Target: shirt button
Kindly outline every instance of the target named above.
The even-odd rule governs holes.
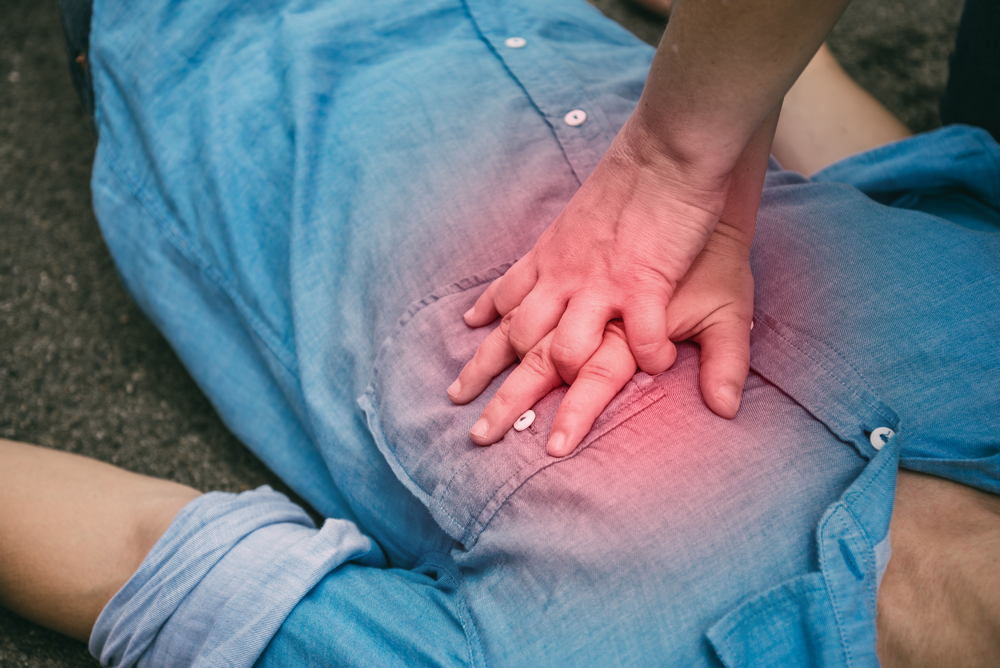
[[[887,427],[881,427],[872,431],[870,437],[871,445],[877,450],[881,450],[890,438],[891,439],[896,433],[891,429]]]
[[[509,37],[504,42],[505,46],[515,49],[524,47],[527,43],[525,38],[519,37]]]
[[[528,428],[533,422],[535,418],[535,414],[532,410],[528,410],[520,416],[513,426],[514,430],[519,432]]]
[[[568,125],[573,126],[580,126],[586,121],[587,115],[583,110],[576,109],[578,110],[573,110],[566,114],[563,121]]]

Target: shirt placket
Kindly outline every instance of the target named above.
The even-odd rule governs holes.
[[[563,63],[560,57],[539,33],[540,21],[545,21],[544,15],[534,10],[530,16],[515,3],[492,0],[463,0],[477,31],[548,124],[568,163],[581,184],[594,169],[616,134],[605,113]]]

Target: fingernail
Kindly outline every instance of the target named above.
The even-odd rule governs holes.
[[[463,318],[467,324],[474,312],[474,308],[475,307],[471,308],[463,314]]]
[[[456,379],[447,389],[447,393],[450,399],[455,403],[460,395],[461,395],[462,387],[460,380]]]
[[[547,451],[549,455],[556,457],[561,457],[565,455],[566,439],[564,434],[558,432],[551,435],[548,442]]]
[[[484,439],[488,436],[489,426],[488,422],[484,419],[480,418],[470,431],[470,435],[477,438]]]
[[[727,405],[732,410],[730,411],[734,416],[737,411],[739,406],[740,400],[741,389],[729,384],[724,384],[718,389],[716,394],[717,398]]]

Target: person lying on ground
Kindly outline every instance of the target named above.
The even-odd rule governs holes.
[[[266,488],[232,496],[83,470],[29,446],[4,445],[2,536],[3,605],[84,638],[105,665],[646,665],[873,665],[912,655],[986,661],[996,656],[996,570],[988,567],[996,537],[998,379],[997,144],[983,131],[959,125],[850,156],[808,178],[770,163],[748,260],[755,279],[751,369],[740,411],[729,421],[709,411],[698,392],[700,351],[692,342],[677,344],[677,362],[663,374],[634,373],[569,456],[551,457],[545,449],[565,387],[548,392],[496,446],[477,447],[466,436],[496,389],[522,367],[505,372],[467,406],[454,406],[440,391],[491,334],[459,321],[490,283],[526,251],[574,194],[638,102],[652,51],[583,3],[311,3],[225,8],[103,0],[95,6],[91,48],[100,139],[93,180],[95,210],[125,283],[180,356],[232,430],[328,521],[316,530],[304,511]],[[587,109],[589,124],[556,126],[564,106]],[[604,329],[617,360],[628,348],[614,323]],[[54,595],[42,596],[49,568],[66,569]],[[923,595],[948,605],[914,606]]]

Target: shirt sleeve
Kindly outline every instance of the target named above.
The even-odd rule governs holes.
[[[267,486],[240,494],[213,492],[199,497],[184,507],[126,585],[112,598],[100,615],[91,634],[89,650],[106,667],[203,665],[235,667],[251,667],[296,604],[329,572],[348,561],[379,567],[386,565],[382,551],[351,522],[329,518],[318,530],[304,510]]]

